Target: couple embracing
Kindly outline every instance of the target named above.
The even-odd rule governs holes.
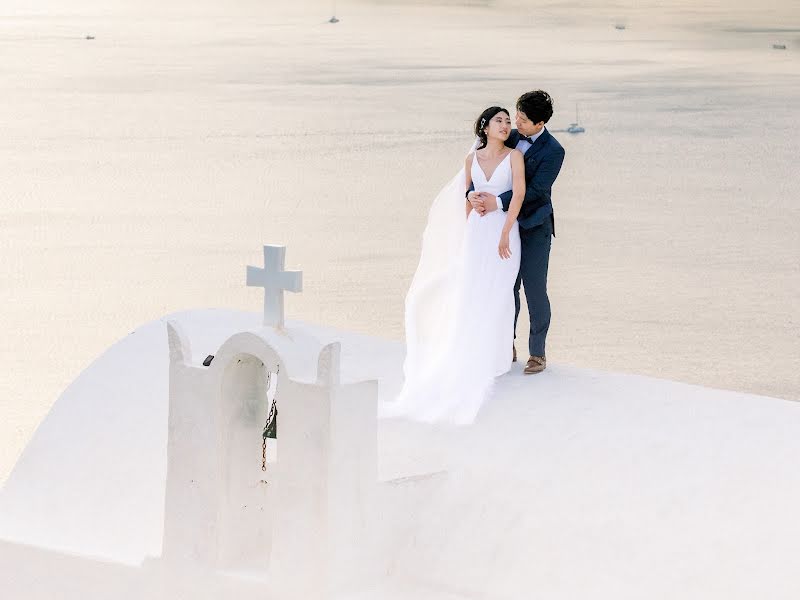
[[[407,353],[404,365],[405,383],[397,401],[388,409],[389,416],[401,416],[428,422],[467,424],[473,421],[484,401],[490,396],[496,377],[509,371],[517,356],[514,342],[516,323],[520,308],[520,286],[524,287],[530,318],[529,357],[523,373],[537,374],[546,368],[545,341],[550,322],[550,306],[546,287],[549,256],[554,227],[551,189],[564,161],[564,149],[545,127],[554,112],[551,98],[546,92],[539,90],[523,94],[516,103],[515,130],[508,110],[490,106],[476,119],[475,134],[478,138],[466,158],[465,167],[442,189],[431,207],[419,264],[406,299],[406,331]]]

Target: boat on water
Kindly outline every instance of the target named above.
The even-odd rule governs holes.
[[[340,18],[339,20],[336,15],[337,11],[336,0],[331,1],[333,2],[331,7],[332,9],[331,13],[332,15],[328,21],[328,23],[334,24],[340,22]]]
[[[579,125],[579,117],[578,106],[576,102],[576,122],[570,124],[566,131],[566,132],[576,134],[585,132],[585,128]]]

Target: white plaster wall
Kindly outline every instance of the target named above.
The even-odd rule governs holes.
[[[585,596],[610,599],[793,600],[800,596],[795,557],[799,555],[800,455],[800,405],[790,402],[633,376],[591,371],[553,364],[540,377],[522,377],[517,370],[503,380],[499,395],[485,408],[474,427],[453,431],[383,421],[378,426],[379,478],[375,536],[359,549],[378,541],[374,562],[387,577],[375,583],[367,572],[351,598],[458,598],[517,599],[521,590],[560,600]],[[84,481],[100,473],[104,455],[134,456],[157,417],[130,421],[130,436],[109,438],[103,456],[84,455],[86,462],[75,461],[73,437],[41,437],[26,451],[42,460],[21,462],[39,469],[18,473],[15,481],[46,481],[53,462],[43,459],[50,451],[61,454],[72,470],[63,478]],[[342,333],[344,377],[386,370],[380,382],[383,395],[401,364],[382,343]],[[211,342],[204,338],[220,320],[220,312],[186,313],[187,330],[198,358],[219,347],[232,331]],[[82,519],[83,503],[59,491],[42,516],[63,535],[56,517]],[[301,553],[307,540],[334,545],[338,537],[311,518],[282,559],[291,566],[290,553]],[[24,512],[0,512],[3,525],[21,515],[16,532],[39,534],[35,501]],[[126,388],[148,380],[139,362],[124,360],[114,376]],[[337,400],[309,394],[309,405],[329,402],[332,418],[308,421],[308,432],[335,427]],[[3,508],[22,507],[31,487],[10,486],[0,494]],[[177,569],[164,576],[173,586],[214,587]],[[296,473],[334,473],[338,461],[313,461]],[[147,510],[129,512],[120,527],[147,527]],[[163,322],[150,348],[117,347],[112,351],[165,349]],[[70,423],[90,437],[99,420],[72,419]],[[79,498],[97,512],[118,510],[88,496]],[[88,519],[80,521],[84,542],[99,534]],[[274,539],[293,531],[289,520],[275,524]],[[220,573],[231,589],[251,579]],[[98,406],[107,398],[85,395],[80,401]],[[304,420],[301,402],[287,419]],[[311,446],[311,458],[325,455],[324,445]],[[330,518],[331,505],[309,505]],[[446,469],[446,475],[426,477],[424,470]],[[312,364],[306,385],[313,387],[316,374]],[[106,373],[99,369],[85,375],[101,380]],[[149,479],[134,484],[157,487],[160,482]],[[302,512],[286,505],[291,520]],[[330,444],[328,459],[339,452]]]

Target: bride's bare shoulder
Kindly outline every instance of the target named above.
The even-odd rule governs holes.
[[[516,149],[513,149],[510,154],[510,158],[511,168],[513,173],[524,172],[525,167],[524,160],[524,156],[522,152]]]

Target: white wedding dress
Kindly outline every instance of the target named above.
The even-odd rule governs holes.
[[[518,275],[521,251],[518,224],[514,223],[510,236],[511,259],[501,259],[498,247],[507,214],[499,209],[482,217],[473,210],[465,220],[465,177],[463,169],[437,196],[431,209],[423,240],[423,247],[419,265],[406,298],[406,333],[407,355],[404,365],[405,383],[396,402],[385,405],[384,416],[403,417],[421,421],[461,425],[473,422],[482,404],[490,396],[495,377],[507,372],[512,363],[514,308],[513,287]],[[470,173],[476,190],[490,192],[496,196],[512,188],[511,155],[505,157],[488,179],[474,156]]]

